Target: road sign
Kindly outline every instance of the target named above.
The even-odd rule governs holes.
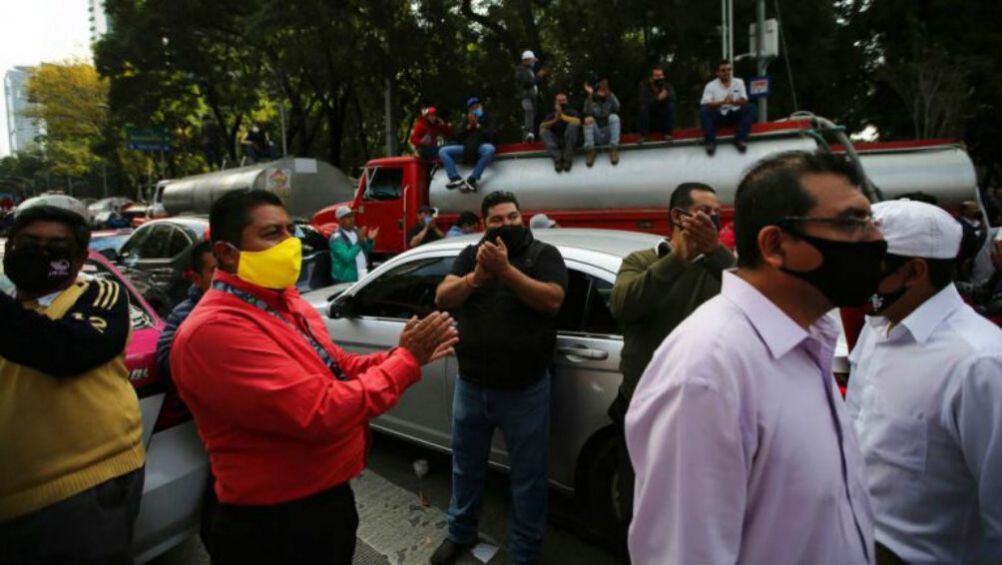
[[[151,152],[171,152],[170,137],[166,128],[162,126],[157,126],[146,128],[141,128],[133,126],[126,126],[125,130],[128,149]]]
[[[749,97],[752,99],[765,98],[769,96],[770,86],[770,77],[767,76],[763,77],[754,77],[750,78],[748,86]]]

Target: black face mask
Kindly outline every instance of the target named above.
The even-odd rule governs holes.
[[[665,83],[665,79],[656,79],[655,81],[654,79],[654,83],[658,88],[663,87]]]
[[[797,277],[817,288],[834,307],[854,307],[864,305],[874,293],[883,276],[882,267],[887,248],[887,241],[844,242],[813,237],[790,230],[786,230],[813,246],[822,254],[823,262],[819,267],[811,271],[795,271],[783,268],[784,272]]]
[[[68,249],[37,245],[23,245],[8,249],[3,260],[4,271],[19,291],[42,295],[53,292],[75,277],[71,252]]]
[[[719,214],[714,214],[709,216],[709,217],[711,221],[715,227],[715,229],[719,232],[721,228],[721,218]]]
[[[879,316],[888,308],[895,303],[909,290],[903,283],[898,289],[887,293],[882,293],[876,290],[870,298],[864,309],[866,314],[871,315]],[[881,275],[881,282],[888,277],[895,273],[898,269],[894,269]]]
[[[526,244],[527,234],[528,230],[523,225],[505,225],[499,227],[491,228],[486,231],[483,241],[496,242],[497,238],[501,238],[508,250],[509,255],[514,255],[521,251]]]
[[[564,103],[560,104],[561,111],[562,111],[566,112],[568,108],[569,105],[567,103]]]

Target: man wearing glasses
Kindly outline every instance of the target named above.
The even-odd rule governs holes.
[[[706,84],[701,100],[700,121],[704,134],[704,144],[707,154],[712,157],[716,150],[716,128],[721,125],[736,126],[737,130],[734,139],[734,145],[741,154],[747,150],[747,140],[757,109],[754,103],[749,102],[743,79],[732,77],[733,66],[725,59],[718,64],[717,78]]]
[[[703,305],[674,330],[656,352],[634,393],[626,418],[627,445],[636,474],[634,517],[628,538],[632,562],[646,565],[700,563],[767,564],[866,564],[874,558],[873,524],[861,457],[832,376],[831,367],[838,329],[826,315],[833,307],[861,305],[877,288],[886,247],[854,170],[838,157],[797,152],[770,157],[756,164],[740,183],[736,197],[737,270],[724,273],[721,294]]]

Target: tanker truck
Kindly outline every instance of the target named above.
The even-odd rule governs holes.
[[[326,206],[351,198],[354,193],[354,183],[340,170],[325,162],[314,159],[286,158],[279,160],[159,182],[156,191],[152,208],[162,214],[173,215],[185,213],[208,214],[213,203],[224,194],[232,190],[253,188],[272,191],[280,197],[292,216],[308,219]]]
[[[720,132],[720,146],[714,158],[707,156],[702,146],[700,129],[677,131],[674,140],[637,143],[636,136],[625,136],[620,149],[620,163],[614,167],[602,153],[591,168],[585,166],[582,152],[576,157],[579,162],[570,173],[556,173],[541,144],[518,144],[498,147],[495,159],[482,178],[477,192],[466,193],[446,188],[446,174],[433,164],[413,157],[391,157],[371,160],[366,166],[353,199],[324,208],[313,217],[314,225],[332,224],[337,206],[352,206],[359,224],[380,229],[373,253],[380,257],[396,254],[408,248],[407,231],[416,224],[418,207],[429,205],[440,211],[435,220],[444,232],[463,210],[479,213],[482,196],[497,189],[514,192],[527,219],[537,213],[544,213],[564,227],[591,227],[668,234],[668,195],[680,182],[697,181],[714,187],[724,206],[724,221],[732,219],[734,194],[745,169],[767,155],[790,150],[824,151],[847,154],[865,179],[864,189],[873,202],[919,191],[935,196],[942,207],[955,208],[961,201],[976,198],[976,174],[971,160],[956,141],[948,140],[853,145],[842,128],[828,120],[808,114],[798,114],[783,120],[754,125],[745,154],[725,142],[734,130]]]

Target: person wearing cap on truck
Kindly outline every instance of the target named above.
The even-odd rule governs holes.
[[[554,105],[554,111],[547,115],[540,127],[540,135],[549,154],[553,159],[556,172],[570,171],[573,163],[575,147],[581,127],[580,115],[574,110],[569,107],[567,94],[559,93],[555,96]]]
[[[418,215],[418,223],[408,231],[408,238],[409,246],[413,248],[423,244],[428,243],[442,239],[444,235],[440,228],[436,225],[435,220],[437,213],[436,209],[428,205],[424,205],[419,208]]]
[[[410,139],[412,147],[419,158],[425,161],[431,161],[438,155],[439,147],[439,138],[448,138],[454,135],[453,126],[438,115],[436,107],[430,106],[423,110],[421,115],[414,122]]]
[[[446,189],[458,189],[462,192],[476,191],[481,177],[487,166],[492,162],[495,152],[494,142],[497,131],[496,121],[493,115],[485,111],[478,97],[470,97],[466,103],[468,111],[463,126],[458,136],[458,144],[444,146],[439,151],[439,157],[447,173],[449,179]],[[456,167],[457,158],[466,164],[475,163],[474,170],[466,180],[461,177]]]
[[[922,202],[896,200],[874,204],[872,210],[889,246],[883,276],[868,307],[870,316],[850,357],[851,371],[846,402],[864,460],[874,516],[877,564],[1002,563],[1002,419],[1002,331],[965,304],[953,282],[963,229],[945,210]]]
[[[349,282],[354,282],[367,275],[368,265],[368,260],[379,232],[379,228],[374,228],[370,231],[367,227],[356,228],[354,214],[351,208],[347,206],[342,206],[337,209],[335,214],[339,227],[338,231],[330,237],[330,250],[332,262],[331,273],[333,280],[338,283]]]
[[[523,140],[528,143],[534,142],[535,122],[537,111],[537,104],[540,94],[539,86],[541,81],[547,74],[547,69],[538,67],[538,60],[532,50],[525,50],[522,54],[520,64],[516,66],[515,73],[516,92],[524,113],[523,132]]]

